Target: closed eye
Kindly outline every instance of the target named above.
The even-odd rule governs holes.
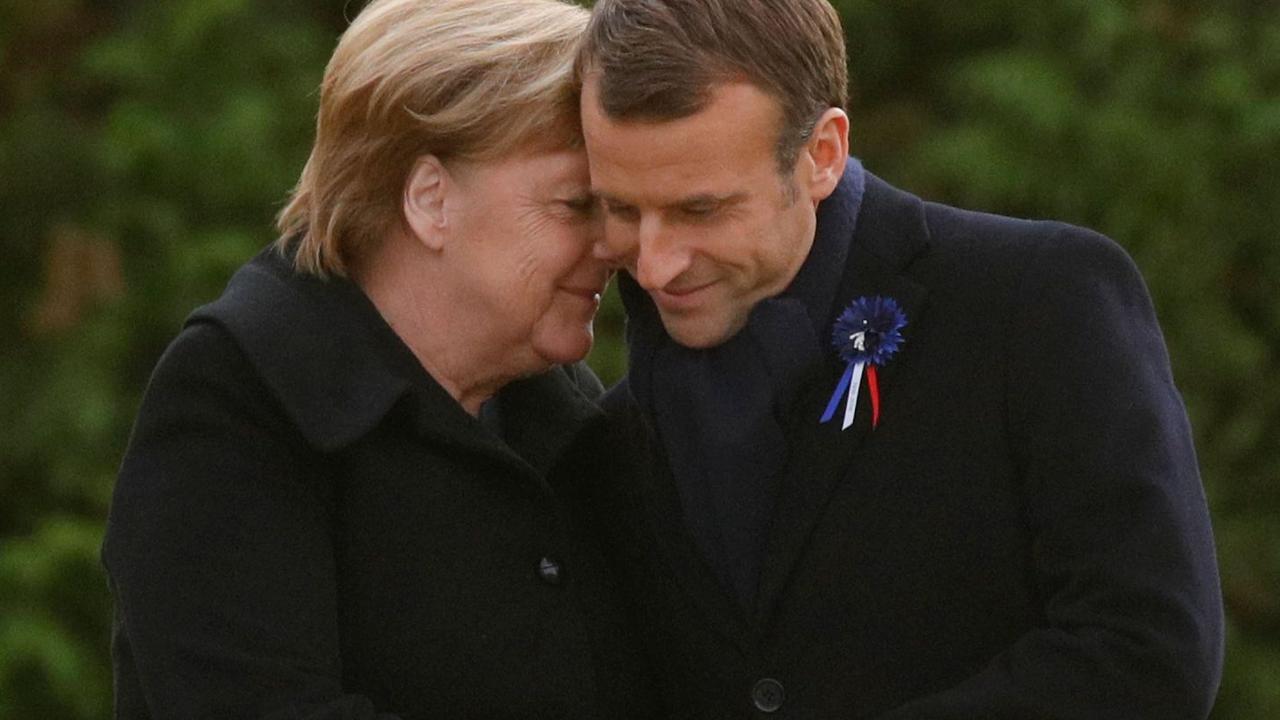
[[[594,197],[588,194],[561,199],[560,202],[563,206],[575,214],[583,216],[590,216],[594,214],[596,207],[596,201]]]
[[[639,214],[638,210],[635,206],[613,200],[607,199],[603,201],[605,212],[611,217],[621,221],[631,223],[638,222],[639,218]]]
[[[691,223],[703,223],[718,222],[729,215],[734,209],[742,205],[748,198],[747,194],[739,192],[722,195],[716,194],[702,194],[686,198],[674,206],[675,216],[682,220]]]
[[[713,216],[720,208],[719,203],[711,202],[699,202],[681,205],[678,209],[680,214],[684,217],[691,220],[704,220]]]

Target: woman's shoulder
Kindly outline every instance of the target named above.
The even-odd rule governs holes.
[[[196,320],[188,322],[162,354],[149,380],[135,427],[135,435],[141,434],[151,427],[172,428],[223,423],[288,432],[289,423],[261,375],[228,330],[214,322]]]
[[[288,336],[270,320],[273,308],[281,304],[280,291],[272,286],[280,284],[270,276],[276,259],[268,248],[236,271],[219,297],[193,311],[160,357],[150,378],[139,415],[140,424],[151,414],[165,414],[218,406],[224,412],[256,415],[261,420],[282,421],[284,414],[273,398],[271,383],[258,356],[268,337],[275,334],[276,353],[287,354]]]
[[[288,390],[287,377],[305,375],[303,369],[324,354],[308,348],[308,338],[317,336],[321,323],[313,315],[319,314],[291,279],[287,260],[269,247],[238,269],[218,298],[194,310],[156,362],[139,407],[126,460],[158,441],[184,433],[189,437],[227,435],[251,436],[305,450],[312,443]],[[323,393],[323,387],[311,386],[310,393]]]
[[[271,347],[279,348],[280,341],[291,336],[288,330],[306,331],[319,322],[314,311],[315,296],[325,292],[327,283],[322,279],[305,277],[293,271],[288,261],[274,245],[263,250],[243,265],[232,275],[222,293],[213,301],[196,309],[187,320],[188,327],[201,321],[219,325],[251,356]]]
[[[200,375],[209,380],[216,380],[218,376],[229,378],[251,374],[251,365],[229,331],[216,323],[205,320],[193,320],[189,319],[178,334],[169,344],[159,359],[153,377],[153,383],[156,375]]]
[[[219,328],[247,364],[247,368],[312,446],[325,452],[343,448],[376,426],[412,383],[405,368],[415,362],[357,285],[341,277],[322,278],[296,271],[289,259],[271,246],[238,270],[219,299],[196,310],[188,319],[188,329],[207,324]]]

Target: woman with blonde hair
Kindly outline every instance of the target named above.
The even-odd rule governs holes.
[[[572,77],[573,54],[588,13],[556,0],[374,0],[343,35],[324,76],[314,149],[280,222],[281,239],[238,271],[219,300],[196,311],[161,359],[151,379],[116,486],[103,552],[116,603],[113,648],[118,718],[649,718],[633,643],[574,504],[577,484],[593,482],[559,468],[563,452],[595,415],[599,382],[578,363],[591,348],[592,320],[609,273],[589,252],[596,233]]]

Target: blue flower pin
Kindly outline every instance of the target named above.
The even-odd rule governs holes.
[[[878,427],[880,413],[880,397],[878,368],[884,366],[900,348],[904,342],[902,331],[907,324],[906,314],[894,299],[880,296],[859,297],[841,313],[833,328],[832,340],[839,357],[847,365],[820,421],[825,424],[833,418],[842,398],[847,398],[842,430],[853,425],[862,379],[866,377],[872,408],[872,428]]]

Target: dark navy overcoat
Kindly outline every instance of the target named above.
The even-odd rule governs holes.
[[[687,437],[666,437],[637,397],[650,397],[647,359],[634,353],[629,378],[605,396],[613,434],[586,446],[582,461],[616,469],[598,502],[610,520],[599,528],[629,589],[673,717],[918,720],[1174,720],[1206,717],[1219,681],[1223,646],[1223,614],[1210,525],[1188,424],[1148,294],[1132,261],[1111,240],[1073,226],[983,215],[928,203],[869,176],[833,315],[857,297],[890,296],[906,307],[905,345],[879,374],[882,414],[875,430],[865,410],[851,429],[817,422],[843,370],[833,352],[813,368],[784,415],[790,453],[766,543],[756,607],[745,610],[695,549],[664,448]],[[634,327],[658,327],[652,304],[624,277]]]

